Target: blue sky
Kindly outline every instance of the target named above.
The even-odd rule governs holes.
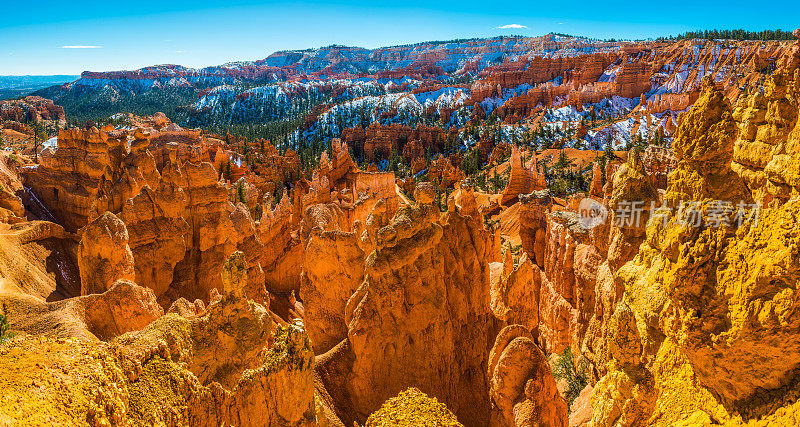
[[[790,29],[800,27],[800,9],[796,1],[657,2],[587,1],[511,2],[494,0],[373,2],[346,0],[327,2],[268,2],[248,0],[142,0],[134,2],[98,1],[66,2],[62,0],[4,1],[0,18],[0,75],[45,74],[79,74],[82,70],[102,71],[139,68],[148,65],[172,63],[195,67],[221,64],[229,61],[261,59],[277,50],[316,47],[336,43],[370,48],[423,41],[508,34],[539,35],[553,31],[602,38],[647,38],[705,28]],[[499,29],[512,24],[526,28]]]

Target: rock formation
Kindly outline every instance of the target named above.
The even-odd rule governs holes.
[[[388,426],[424,426],[433,425],[451,427],[458,427],[463,426],[447,408],[435,398],[431,398],[417,389],[412,387],[402,392],[395,397],[390,399],[377,411],[370,415],[366,422],[365,426],[373,427]]]
[[[737,222],[716,222],[713,207],[726,197],[781,198],[780,192],[770,192],[768,182],[752,181],[748,173],[741,176],[753,186],[748,192],[731,168],[731,159],[737,148],[733,140],[731,106],[722,98],[714,85],[707,85],[691,115],[683,117],[676,142],[679,155],[678,168],[670,176],[666,199],[688,198],[700,202],[701,222],[707,226],[696,227],[684,217],[650,223],[639,255],[620,270],[619,276],[626,289],[625,297],[616,308],[608,333],[612,369],[597,385],[593,393],[594,413],[593,422],[634,422],[657,418],[660,423],[670,423],[688,415],[698,423],[753,420],[770,414],[770,422],[779,422],[782,416],[792,417],[792,412],[775,412],[776,407],[785,405],[793,383],[794,323],[783,320],[791,310],[793,272],[783,266],[792,265],[790,252],[784,250],[792,241],[768,239],[773,230],[790,226],[784,222],[793,215],[794,201],[774,203],[761,211],[757,222],[752,218]],[[769,84],[776,85],[786,74],[778,72]],[[741,361],[756,359],[765,363],[741,365]],[[741,134],[746,138],[748,124],[744,122]],[[701,138],[693,137],[694,132],[706,130]],[[748,103],[763,95],[752,94]],[[625,405],[625,412],[612,410]],[[638,391],[626,395],[634,386]]]
[[[2,406],[3,413],[25,422],[37,422],[109,424],[172,424],[215,425],[224,424],[269,426],[310,425],[317,418],[314,411],[313,356],[310,343],[300,321],[276,328],[264,307],[240,297],[238,287],[246,283],[239,258],[233,257],[224,270],[225,288],[232,290],[211,306],[204,316],[188,320],[173,313],[159,318],[140,332],[126,334],[107,343],[34,337],[23,337],[16,343],[14,352],[0,351],[4,365],[13,366],[14,373],[8,377],[5,389],[20,404]],[[28,376],[48,385],[42,393],[31,393],[24,380]],[[97,384],[85,381],[86,376],[99,379]],[[47,348],[46,358],[39,352]]]
[[[184,257],[187,250],[187,239],[190,228],[183,215],[187,202],[186,193],[174,183],[161,182],[155,191],[148,186],[143,187],[140,193],[128,200],[123,207],[121,217],[125,222],[129,231],[129,244],[135,260],[136,282],[149,286],[159,298],[168,290],[173,280],[174,268]]]
[[[65,121],[66,117],[63,107],[54,104],[52,100],[43,98],[38,96],[27,96],[14,100],[6,100],[0,101],[0,123],[7,121],[22,123],[37,123],[54,122],[58,125],[63,125]]]
[[[128,233],[125,223],[112,213],[106,212],[86,226],[83,231],[77,257],[81,278],[81,295],[102,293],[109,289],[118,280],[135,280],[134,273],[134,258],[128,243]]]
[[[534,425],[567,426],[567,404],[560,395],[545,355],[535,343],[528,329],[519,325],[506,326],[500,331],[490,354],[488,375],[491,386],[492,412],[490,426],[525,426]]]
[[[646,174],[650,177],[654,187],[661,189],[666,189],[669,174],[676,168],[677,160],[674,151],[668,148],[649,145],[645,150],[643,154],[643,160]]]
[[[304,303],[307,329],[316,353],[320,354],[326,352],[347,337],[347,325],[345,321],[345,306],[347,301],[364,280],[364,263],[365,255],[360,246],[361,233],[360,226],[351,231],[343,231],[336,225],[325,227],[326,224],[320,224],[322,215],[329,215],[327,205],[317,205],[309,208],[315,211],[307,216],[316,222],[311,229],[305,249],[303,263],[304,267],[301,280],[300,295]]]
[[[371,124],[365,129],[357,128],[344,130],[342,134],[342,140],[348,144],[362,146],[367,160],[372,161],[379,159],[388,159],[392,152],[401,154],[410,161],[416,158],[424,157],[426,150],[435,153],[441,153],[445,151],[442,144],[444,132],[439,128],[421,126],[414,129],[407,126],[395,125],[383,126],[376,122]]]
[[[544,176],[538,172],[535,156],[530,160],[528,165],[524,165],[521,155],[521,151],[515,146],[513,146],[510,162],[511,168],[511,172],[508,184],[501,199],[501,204],[506,204],[515,200],[521,194],[527,194],[533,191],[544,189],[545,185]]]
[[[46,302],[26,296],[4,294],[0,296],[13,329],[24,333],[44,335],[55,338],[75,338],[108,340],[128,332],[140,330],[163,315],[164,311],[157,303],[155,297],[149,289],[138,286],[131,282],[122,280],[115,282],[106,292],[82,296],[62,301]]]
[[[424,186],[418,186],[414,196],[419,204],[402,208],[389,224],[376,232],[377,249],[367,257],[364,281],[349,300],[345,312],[349,348],[353,355],[352,373],[345,381],[356,414],[364,419],[392,395],[410,386],[414,386],[444,402],[460,419],[471,425],[484,425],[488,420],[488,388],[481,373],[485,371],[489,345],[487,331],[494,331],[496,327],[488,305],[489,265],[482,263],[491,247],[491,238],[474,219],[452,212],[445,213],[441,218]],[[424,359],[413,355],[426,354]]]
[[[107,128],[102,130],[93,128],[89,130],[63,129],[59,132],[58,149],[47,148],[40,154],[40,164],[23,171],[24,180],[47,210],[72,233],[106,211],[119,212],[122,202],[138,193],[142,186],[149,184],[154,188],[158,178],[152,156],[129,152],[127,135]]]
[[[272,155],[270,159],[278,173],[263,179],[239,166],[232,173],[250,174],[233,184],[219,180],[234,154],[221,147],[222,142],[193,131],[183,131],[161,116],[152,118],[128,118],[148,128],[118,129],[62,130],[57,148],[43,150],[41,164],[24,170],[23,175],[45,212],[66,226],[68,231],[80,230],[106,210],[118,215],[128,225],[130,250],[134,258],[135,280],[139,285],[152,288],[164,308],[180,297],[208,301],[211,290],[220,288],[219,276],[212,273],[220,268],[226,257],[236,250],[244,251],[249,267],[248,296],[263,303],[268,300],[267,291],[286,292],[299,290],[304,248],[297,232],[306,210],[315,204],[334,202],[346,215],[342,217],[342,229],[348,230],[356,220],[364,224],[375,203],[383,199],[392,214],[397,208],[397,197],[394,191],[394,174],[358,171],[342,144],[334,141],[331,159],[323,158],[316,178],[309,183],[298,181],[292,194],[286,194],[273,209],[258,202],[276,191],[275,181],[292,178],[288,171],[293,161],[287,156],[289,167],[282,167],[283,157]],[[240,183],[246,190],[245,204],[241,207],[234,204],[239,192],[234,190]],[[260,207],[261,219],[255,222],[250,211]],[[106,287],[114,281],[107,279]]]

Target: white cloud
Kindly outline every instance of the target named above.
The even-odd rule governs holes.
[[[496,28],[500,29],[527,29],[528,27],[523,25],[517,24],[506,24],[508,25],[503,25]]]
[[[102,48],[102,46],[88,45],[68,45],[60,47],[63,49],[95,49]]]
[[[182,50],[179,50],[175,51],[175,52],[180,54],[185,52]]]

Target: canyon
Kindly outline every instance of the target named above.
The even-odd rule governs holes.
[[[339,46],[274,54],[266,59],[198,70],[175,66],[151,67],[132,72],[84,73],[78,81],[54,89],[66,96],[80,87],[145,94],[169,86],[210,87],[185,108],[201,115],[261,120],[259,105],[286,111],[303,93],[329,94],[300,116],[296,130],[271,140],[196,128],[163,114],[121,113],[79,126],[67,125],[70,110],[40,96],[2,102],[3,130],[27,135],[0,154],[0,309],[11,333],[0,333],[0,425],[497,426],[795,425],[799,416],[797,362],[800,356],[799,231],[795,218],[800,214],[800,41],[688,40],[610,43],[548,34],[543,37],[430,43],[369,50]],[[44,124],[58,129],[50,144],[32,148],[28,142]],[[246,89],[237,83],[258,79],[268,82]]]

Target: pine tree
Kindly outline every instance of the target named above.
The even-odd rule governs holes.
[[[46,139],[47,135],[43,126],[39,123],[35,123],[33,126],[33,135],[32,137],[33,141],[34,159],[34,163],[38,163],[38,156],[39,150],[43,143]]]
[[[242,203],[246,203],[246,192],[242,180],[240,180],[237,184],[237,193],[238,201]]]
[[[607,161],[611,161],[615,156],[613,149],[612,139],[610,135],[609,135],[606,142],[604,150],[604,154],[603,154]]]
[[[658,146],[665,146],[665,138],[664,134],[663,129],[662,127],[659,127],[656,132],[655,141],[655,145]]]

